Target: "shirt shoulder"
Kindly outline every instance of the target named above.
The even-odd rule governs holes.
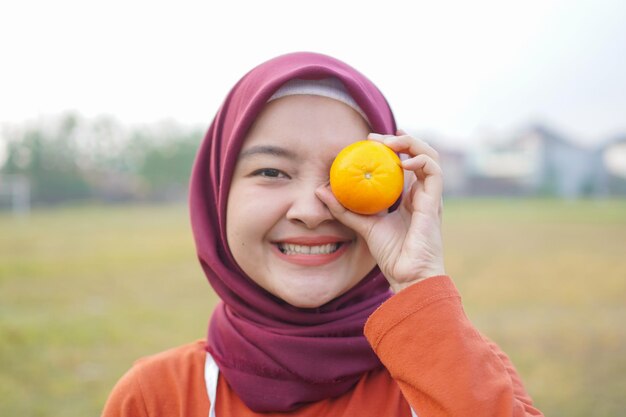
[[[153,355],[138,359],[131,368],[117,383],[108,399],[102,417],[141,417],[148,416],[152,417],[169,416],[207,416],[209,409],[209,402],[204,381],[204,367],[206,355],[204,341],[198,341],[184,345]]]

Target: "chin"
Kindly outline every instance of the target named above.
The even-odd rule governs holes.
[[[295,307],[300,308],[316,308],[321,306],[327,303],[338,296],[338,294],[336,295],[325,294],[321,295],[311,295],[311,292],[306,294],[282,294],[278,296],[289,304]]]
[[[320,307],[325,304],[331,300],[326,300],[317,302],[308,300],[307,301],[297,302],[290,302],[289,304],[295,307],[305,309],[314,309]]]

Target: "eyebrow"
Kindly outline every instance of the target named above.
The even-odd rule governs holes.
[[[268,155],[280,157],[290,159],[296,159],[297,155],[293,152],[284,148],[276,146],[270,145],[257,145],[242,151],[239,156],[239,159],[243,159],[255,155]]]

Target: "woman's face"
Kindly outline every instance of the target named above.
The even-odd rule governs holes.
[[[327,208],[315,195],[315,190],[328,182],[330,167],[334,158],[343,147],[358,140],[364,140],[369,132],[368,124],[354,109],[338,101],[321,96],[295,95],[281,98],[269,103],[255,122],[245,140],[233,176],[227,207],[227,238],[230,249],[237,263],[249,277],[266,290],[294,306],[309,308],[318,307],[344,293],[360,281],[376,265],[364,240],[353,231],[334,219]]]

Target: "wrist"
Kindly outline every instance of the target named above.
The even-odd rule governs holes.
[[[440,271],[434,271],[430,273],[426,274],[421,274],[413,279],[400,281],[389,280],[391,291],[396,294],[405,289],[419,282],[421,282],[431,278],[442,276],[447,276],[443,269]]]

